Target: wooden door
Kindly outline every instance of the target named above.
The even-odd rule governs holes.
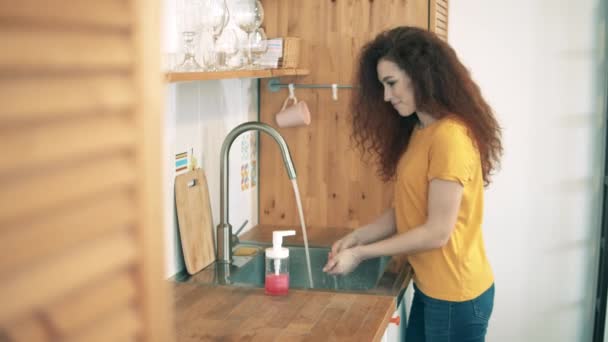
[[[339,101],[333,101],[330,89],[296,89],[298,99],[306,101],[311,111],[312,124],[307,127],[279,129],[289,146],[294,158],[307,225],[323,227],[355,227],[367,223],[389,206],[392,199],[392,185],[382,183],[376,175],[375,166],[362,163],[360,153],[353,149],[350,142],[350,129],[348,106],[350,99],[350,90],[339,90]],[[355,58],[361,46],[383,30],[400,25],[409,25],[428,28],[429,18],[429,0],[263,0],[265,12],[265,27],[269,37],[294,36],[302,38],[300,65],[312,70],[308,77],[282,78],[283,82],[294,82],[306,84],[351,84]],[[260,224],[299,225],[293,191],[282,164],[280,153],[274,142],[262,135],[260,146]],[[287,90],[272,94],[267,88],[267,81],[262,81],[260,91],[261,100],[260,115],[261,120],[276,127],[274,117],[287,95]]]
[[[16,1],[0,0],[0,194],[0,341],[169,341],[172,324],[163,272],[160,160],[161,86],[159,35],[159,3],[155,1],[131,0],[24,0]]]

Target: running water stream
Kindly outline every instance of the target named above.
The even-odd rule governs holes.
[[[310,288],[314,288],[314,285],[312,275],[310,258],[309,251],[306,227],[303,212],[302,206],[298,184],[296,178],[292,179],[292,183],[296,200],[303,236],[304,239],[305,251]]]

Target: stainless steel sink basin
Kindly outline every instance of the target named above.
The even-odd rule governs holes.
[[[347,275],[341,276],[332,276],[322,271],[323,266],[327,263],[328,258],[329,248],[309,247],[312,276],[314,285],[314,289],[325,289],[355,291],[369,290],[375,287],[380,279],[391,257],[382,257],[366,260],[359,265],[354,271]],[[263,251],[260,251],[242,266],[230,274],[229,279],[232,283],[240,283],[263,287],[265,279],[265,255]],[[310,288],[304,247],[288,247],[290,251],[290,263],[289,267],[290,273],[290,287],[303,289]]]

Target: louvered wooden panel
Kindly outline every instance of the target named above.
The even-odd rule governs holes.
[[[37,24],[56,25],[62,27],[70,26],[104,28],[105,29],[119,29],[124,30],[130,28],[132,25],[133,14],[128,1],[120,0],[106,0],[102,1],[92,0],[49,0],[45,1],[35,0],[22,0],[18,1],[8,0],[0,0],[0,21],[7,23],[12,22],[20,24],[28,24],[33,25]]]
[[[6,326],[4,330],[0,330],[0,341],[23,342],[47,342],[51,341],[51,335],[41,316],[30,315],[30,316],[19,319],[18,321],[12,322]]]
[[[58,301],[50,305],[44,312],[44,316],[57,334],[64,337],[77,335],[86,330],[97,321],[106,317],[121,308],[129,306],[134,298],[136,289],[132,277],[129,272],[124,270],[98,279],[93,279],[90,285],[80,290],[69,297]]]
[[[38,28],[8,27],[0,33],[0,46],[19,46],[19,49],[4,49],[0,57],[0,70],[22,71],[50,71],[67,70],[71,71],[86,70],[111,69],[126,70],[133,62],[133,56],[130,50],[131,46],[129,35],[119,32],[73,31],[68,28],[57,30],[50,30],[46,28]]]
[[[312,117],[312,125],[305,127],[278,129],[286,140],[293,156],[307,224],[319,227],[357,227],[370,221],[389,206],[392,196],[391,185],[383,184],[376,175],[374,167],[361,162],[361,155],[351,147],[349,113],[350,90],[339,90],[339,101],[333,101],[329,89],[296,89],[296,96],[308,104]],[[307,84],[351,84],[356,54],[363,45],[381,31],[395,26],[406,25],[428,28],[428,0],[337,1],[321,0],[262,0],[265,11],[265,28],[268,36],[296,36],[302,38],[300,61],[302,67],[310,67],[311,75],[292,79],[298,83]],[[262,134],[260,146],[260,223],[275,225],[299,225],[292,186],[286,175],[279,150],[271,139]],[[275,115],[287,95],[286,89],[274,94],[267,90],[267,81],[263,80],[260,89],[260,116],[262,121],[276,127]],[[283,78],[285,84],[291,80]]]
[[[94,342],[123,341],[134,341],[140,327],[138,314],[135,308],[130,306],[126,306],[110,313],[103,319],[98,322],[95,322],[82,332],[68,337],[64,340],[70,342],[83,342],[81,341]]]
[[[0,95],[12,101],[5,101],[2,105],[2,114],[0,118],[0,125],[4,125],[37,120],[52,120],[61,117],[94,116],[131,111],[135,104],[135,98],[134,87],[130,76],[111,72],[77,76],[67,74],[61,77],[33,77],[12,79],[8,78],[0,79]],[[32,101],[32,94],[36,95],[36,101]]]
[[[59,164],[44,172],[40,169],[32,173],[24,171],[25,176],[17,177],[6,177],[7,183],[2,184],[0,195],[0,222],[21,219],[27,219],[40,214],[50,214],[63,206],[72,207],[86,197],[103,192],[108,189],[133,187],[135,178],[133,157],[121,153],[109,156],[68,163],[64,166]]]
[[[19,268],[25,268],[37,259],[46,259],[66,249],[73,248],[77,245],[113,231],[132,229],[135,223],[135,209],[133,199],[129,191],[119,190],[113,192],[101,194],[84,199],[73,206],[67,206],[48,215],[38,216],[26,221],[21,221],[18,226],[14,223],[8,223],[0,226],[0,250],[4,251],[11,258],[0,258],[0,274]],[[23,248],[23,246],[36,246],[36,248]]]
[[[440,6],[435,5],[434,7],[435,9],[434,13],[436,14],[434,15],[441,15],[445,16],[445,17],[447,21],[448,13],[447,9],[444,8]]]
[[[438,36],[444,40],[447,40],[447,30],[442,28],[436,27],[435,32]]]
[[[447,31],[447,24],[444,22],[437,20],[435,24],[436,30]]]
[[[162,162],[160,153],[163,149],[160,137],[161,125],[164,121],[161,116],[162,76],[160,70],[160,50],[158,35],[160,25],[158,1],[136,0],[133,5],[136,10],[134,29],[134,42],[137,61],[134,74],[140,105],[135,108],[135,121],[137,136],[137,168],[143,176],[137,178],[137,188],[136,197],[138,204],[139,229],[136,231],[138,246],[142,253],[140,258],[146,261],[136,269],[141,297],[138,305],[144,316],[142,340],[156,342],[169,341],[173,327],[171,311],[173,307],[169,305],[167,283],[164,278],[162,266],[165,262],[162,251],[162,226],[163,218],[162,211],[161,168]]]
[[[0,322],[25,314],[31,311],[40,309],[65,295],[77,290],[91,279],[127,266],[134,262],[136,255],[135,241],[125,233],[120,233],[93,240],[56,256],[36,263],[20,270],[12,272],[11,277],[3,280],[0,286],[0,301],[4,308],[0,312]]]
[[[159,46],[159,2],[139,0],[24,0],[19,2],[0,0],[0,45],[6,47],[0,57],[0,202],[0,341],[118,341],[127,340],[170,341],[171,316],[162,269],[161,192],[160,170],[161,80]]]
[[[430,27],[431,31],[435,32],[438,36],[447,41],[448,35],[448,8],[448,0],[430,0]]]
[[[64,164],[72,161],[102,154],[126,152],[133,152],[135,143],[135,137],[132,133],[132,123],[129,117],[118,115],[108,115],[106,116],[58,120],[49,123],[31,127],[12,129],[3,134],[4,143],[0,148],[0,155],[4,156],[0,164],[0,173],[19,171],[50,164]]]
[[[438,21],[444,22],[442,23],[447,23],[447,13],[443,13],[439,11],[435,11],[436,19]],[[438,9],[442,7],[437,7]]]

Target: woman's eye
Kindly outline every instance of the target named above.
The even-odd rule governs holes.
[[[393,87],[396,82],[392,81],[386,83],[391,87]]]

